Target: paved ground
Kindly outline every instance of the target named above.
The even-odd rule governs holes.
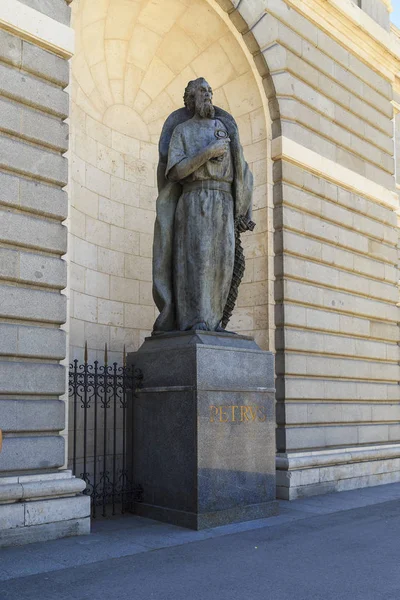
[[[193,532],[135,517],[128,517],[95,523],[93,535],[0,550],[0,600],[100,600],[114,598],[118,600],[382,600],[400,600],[400,483],[387,486],[312,498],[281,504],[281,515],[271,519],[199,532]]]

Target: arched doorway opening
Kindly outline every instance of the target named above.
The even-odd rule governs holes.
[[[258,229],[244,240],[247,264],[245,277],[231,325],[232,329],[252,335],[263,349],[273,349],[272,193],[272,170],[270,156],[271,130],[265,94],[253,59],[230,20],[214,0],[73,0],[73,24],[76,35],[76,52],[72,62],[70,256],[70,279],[71,301],[70,336],[71,358],[82,358],[84,343],[88,343],[89,359],[103,360],[104,343],[108,345],[110,361],[122,361],[121,350],[136,350],[151,329],[156,313],[151,294],[151,260],[156,191],[157,144],[162,125],[169,113],[181,106],[184,87],[190,79],[205,75],[214,88],[214,103],[231,112],[238,122],[246,158],[250,164],[255,177],[254,214]]]

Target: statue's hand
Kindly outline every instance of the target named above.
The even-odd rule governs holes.
[[[230,141],[228,137],[224,139],[220,139],[210,144],[207,149],[210,155],[210,159],[217,158],[218,158],[225,155],[229,149],[229,145]]]

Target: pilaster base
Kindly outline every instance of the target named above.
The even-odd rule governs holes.
[[[400,444],[389,444],[361,447],[354,447],[306,452],[286,453],[277,454],[277,497],[286,500],[292,500],[304,497],[400,482]]]
[[[30,543],[77,535],[82,535],[90,533],[90,497],[81,494],[85,486],[83,481],[72,476],[71,471],[59,471],[48,474],[14,476],[0,478],[0,547]]]

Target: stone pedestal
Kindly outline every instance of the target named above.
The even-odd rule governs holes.
[[[252,338],[242,336],[197,331],[163,334],[147,339],[137,353],[131,353],[128,360],[143,371],[143,387],[133,401],[133,470],[135,483],[143,488],[143,502],[135,504],[135,512],[140,515],[190,528],[197,529],[277,515],[275,484],[275,414],[274,365],[272,353],[261,351]]]

